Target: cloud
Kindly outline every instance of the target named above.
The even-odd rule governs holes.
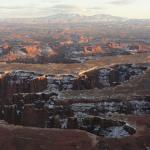
[[[133,0],[114,0],[110,2],[110,4],[117,5],[127,5],[133,3]]]
[[[76,13],[82,11],[82,8],[79,7],[74,5],[70,5],[60,4],[59,5],[55,5],[51,7],[50,6],[51,11],[53,11],[55,13]]]
[[[97,6],[95,7],[90,7],[87,9],[96,10],[104,10],[104,7]]]
[[[64,13],[62,14],[74,14],[91,15],[100,13],[105,10],[104,9],[104,8],[99,6],[83,7],[76,5],[63,4],[59,3],[58,4],[56,3],[60,1],[58,0],[53,2],[56,2],[49,5],[49,2],[46,0],[45,0],[43,4],[39,3],[35,5],[31,4],[29,5],[25,5],[19,4],[16,6],[14,5],[13,7],[12,5],[10,6],[4,5],[3,7],[1,4],[0,8],[0,12],[1,16],[8,17],[6,16],[17,17],[27,17],[46,16],[58,14]],[[42,1],[37,1],[40,2]]]
[[[77,10],[79,8],[77,6],[71,5],[59,4],[60,5],[55,5],[50,8],[56,9],[65,10]]]
[[[1,11],[2,9],[9,10],[13,10],[24,9],[35,8],[33,7],[29,6],[31,7],[22,6],[12,7],[4,6],[0,6]]]

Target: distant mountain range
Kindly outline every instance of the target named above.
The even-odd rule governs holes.
[[[127,19],[119,17],[109,15],[103,14],[99,14],[91,16],[87,16],[75,14],[56,14],[58,15],[49,16],[45,18],[52,20],[57,20],[57,21],[61,20],[73,22],[77,21],[86,22],[98,22],[96,21],[106,22],[119,21],[123,21],[127,20]]]
[[[109,15],[103,14],[99,14],[91,16],[87,16],[76,14],[55,14],[57,15],[46,16],[48,17],[32,18],[12,18],[0,19],[0,21],[6,22],[23,23],[79,23],[90,22],[88,23],[95,22],[120,22],[137,23],[150,23],[150,19],[131,19],[125,18]]]

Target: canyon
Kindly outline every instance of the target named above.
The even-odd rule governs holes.
[[[149,19],[130,19],[104,15],[84,16],[73,14],[60,14],[52,16],[35,18],[0,19],[1,26],[0,27],[0,150],[84,150],[150,150],[150,36]]]
[[[64,140],[61,149],[83,149],[83,145],[75,138],[80,136],[79,140],[85,140],[85,143],[89,143],[87,149],[92,150],[103,149],[112,149],[118,142],[123,143],[118,145],[118,150],[123,149],[127,142],[129,145],[127,149],[132,149],[136,146],[140,150],[149,148],[149,126],[150,104],[149,85],[150,66],[149,61],[145,62],[146,58],[140,62],[136,64],[132,63],[120,63],[109,65],[101,65],[87,69],[79,70],[79,67],[73,69],[75,73],[71,72],[66,74],[53,73],[53,70],[45,73],[39,73],[34,67],[34,71],[13,69],[8,71],[4,71],[1,68],[0,77],[0,119],[3,120],[0,125],[1,135],[8,131],[8,134],[17,133],[9,140],[15,140],[14,150],[18,150],[20,146],[27,145],[23,142],[27,140],[29,144],[28,147],[24,146],[24,150],[36,148],[35,142],[33,137],[39,136],[40,144],[50,144],[49,138],[53,140],[57,140],[61,133],[69,139],[70,135],[75,146],[70,145],[66,148]],[[131,91],[136,88],[138,90],[138,94]],[[42,135],[47,136],[44,142],[42,140]],[[43,150],[44,146],[38,148],[36,149]],[[6,70],[4,66],[8,65],[2,64],[0,65]],[[54,145],[54,150],[58,148],[57,145]],[[7,146],[5,150],[9,150]],[[49,149],[46,146],[45,149]]]

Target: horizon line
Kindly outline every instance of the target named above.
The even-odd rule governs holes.
[[[99,13],[91,15],[88,15],[76,13],[55,13],[57,14],[45,15],[40,16],[36,16],[28,17],[30,16],[22,17],[1,17],[0,15],[0,19],[34,19],[45,18],[53,16],[62,15],[76,15],[80,16],[89,17],[100,15],[104,15],[114,17],[116,17],[129,20],[131,19],[132,21],[132,19],[135,20],[133,19],[140,20],[150,20],[150,18],[141,18],[129,17],[125,17],[114,15],[109,14],[105,13],[107,14],[103,13]]]

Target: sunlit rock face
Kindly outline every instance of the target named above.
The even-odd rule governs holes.
[[[91,46],[93,47],[88,46],[84,46],[84,52],[83,52],[85,56],[88,55],[96,54],[103,53],[103,48],[102,50],[101,46]]]
[[[145,67],[138,65],[128,64],[124,64],[122,65],[117,65],[113,67],[109,68],[96,69],[91,71],[88,71],[84,73],[78,78],[74,84],[74,89],[77,90],[91,89],[96,88],[102,88],[119,85],[120,84],[130,79],[135,76],[141,75],[146,71],[147,67]]]
[[[27,52],[27,53],[30,57],[34,57],[40,54],[40,50],[38,46],[36,45],[32,45],[34,46],[26,46],[25,48]]]

